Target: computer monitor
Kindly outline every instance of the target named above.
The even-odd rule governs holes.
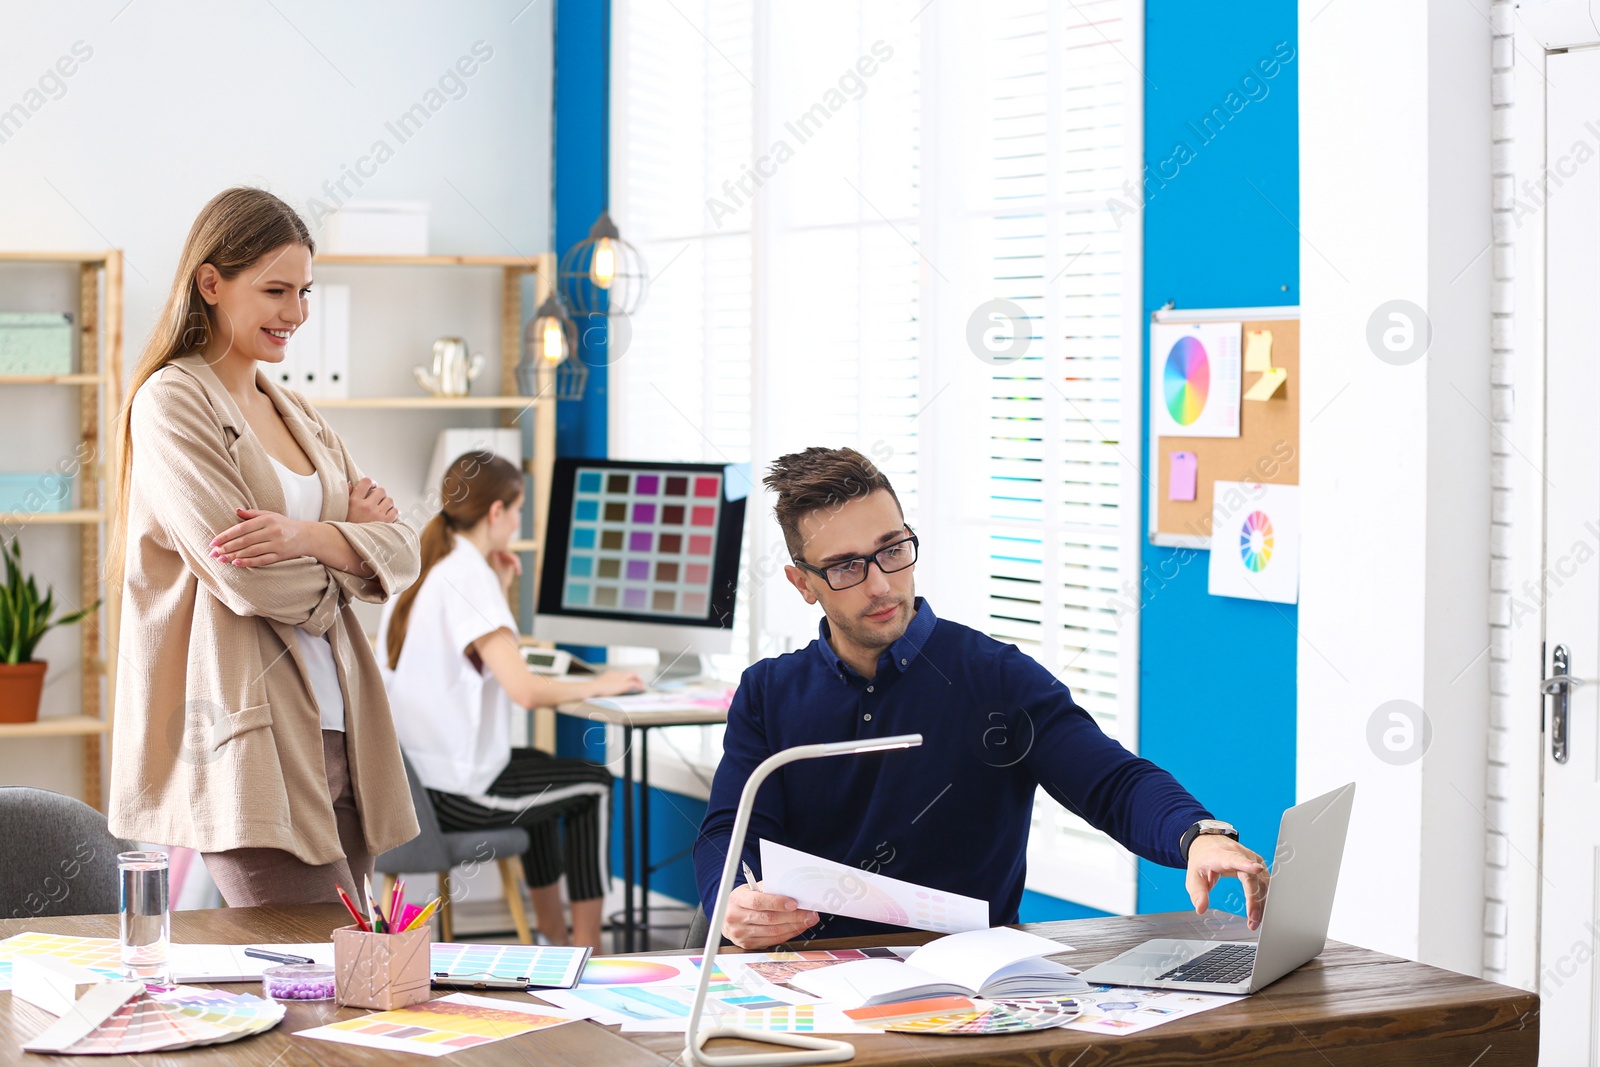
[[[634,646],[661,650],[663,667],[677,659],[698,671],[698,654],[730,651],[749,473],[748,466],[565,458],[555,460],[534,634],[538,638],[573,644]]]

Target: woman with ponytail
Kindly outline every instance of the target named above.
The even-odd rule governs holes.
[[[552,757],[533,748],[511,748],[510,730],[513,707],[532,708],[643,689],[636,673],[617,671],[566,681],[532,673],[523,660],[507,595],[521,567],[508,546],[519,525],[523,478],[515,464],[481,450],[459,456],[443,475],[441,510],[423,529],[421,578],[385,608],[377,639],[401,744],[428,793],[445,831],[516,825],[527,828],[532,842],[522,861],[540,930],[555,944],[569,944],[558,880],[565,869],[572,906],[572,943],[600,948],[609,770],[585,761]]]
[[[376,658],[349,602],[384,602],[411,583],[418,570],[418,540],[382,489],[363,477],[338,435],[302,397],[276,385],[260,365],[281,362],[290,338],[306,320],[314,244],[303,221],[284,201],[259,189],[233,187],[205,205],[188,234],[169,299],[135,370],[117,428],[116,499],[106,578],[123,586],[109,813],[111,830],[121,837],[196,848],[230,906],[336,901],[335,883],[354,895],[374,856],[417,835],[417,823]]]

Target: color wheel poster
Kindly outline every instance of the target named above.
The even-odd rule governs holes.
[[[1159,323],[1151,325],[1151,405],[1154,430],[1157,437],[1239,437],[1242,376],[1241,349],[1241,322],[1184,324]]]
[[[1298,486],[1219,481],[1214,483],[1213,514],[1208,589],[1210,594],[1283,603],[1298,602],[1298,560],[1300,537]]]

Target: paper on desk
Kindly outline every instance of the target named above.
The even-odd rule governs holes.
[[[174,983],[205,982],[234,982],[259,981],[264,969],[279,965],[272,961],[246,956],[243,949],[253,947],[287,955],[307,957],[320,964],[333,965],[333,945],[327,943],[232,945],[204,944],[170,944],[169,957]]]
[[[1244,995],[1104,986],[1093,986],[1090,992],[1072,994],[1083,1010],[1078,1017],[1063,1028],[1116,1036],[1133,1034],[1160,1024],[1241,1001]]]
[[[759,843],[762,861],[762,892],[794,898],[801,908],[945,934],[990,928],[989,902],[872,873],[799,851],[764,839]]]
[[[592,703],[628,712],[645,712],[699,710],[727,711],[735,690],[725,687],[689,687],[675,690],[649,692],[592,699]]]

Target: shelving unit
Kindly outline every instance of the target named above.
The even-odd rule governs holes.
[[[318,255],[314,261],[318,266],[423,269],[494,268],[500,269],[500,348],[501,378],[499,395],[436,397],[423,394],[312,399],[317,408],[328,410],[429,410],[500,411],[500,425],[514,428],[525,411],[533,417],[533,446],[531,455],[523,458],[523,473],[531,481],[524,494],[531,507],[531,537],[514,540],[510,549],[531,557],[524,563],[524,581],[533,582],[536,601],[541,548],[547,523],[549,495],[555,455],[555,387],[553,371],[542,367],[537,397],[520,396],[515,372],[522,355],[523,315],[521,297],[523,278],[534,276],[533,308],[537,308],[547,297],[558,266],[553,252],[531,257],[428,255],[424,256]]]
[[[76,266],[78,275],[77,329],[79,341],[79,372],[55,376],[0,376],[0,387],[78,388],[79,442],[89,448],[94,459],[76,471],[78,508],[63,512],[0,512],[0,526],[60,524],[79,530],[80,604],[100,600],[102,606],[79,624],[81,658],[79,714],[44,718],[34,723],[0,724],[0,741],[77,736],[83,739],[83,799],[103,809],[102,738],[112,729],[115,686],[115,657],[103,651],[115,647],[115,628],[120,615],[120,589],[107,589],[101,577],[103,526],[111,509],[108,457],[111,422],[120,405],[123,352],[123,255],[115,249],[98,252],[0,252],[0,263]]]

